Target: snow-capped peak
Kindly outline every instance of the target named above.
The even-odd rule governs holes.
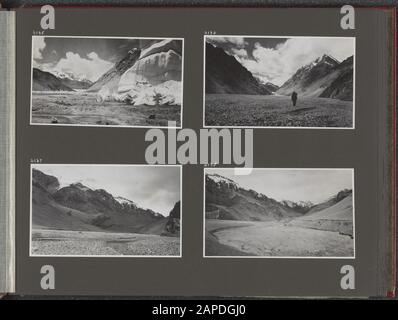
[[[237,184],[234,181],[228,178],[222,176],[218,174],[207,174],[206,176],[212,180],[217,183],[221,183],[220,182],[231,184],[229,183]]]
[[[115,200],[118,202],[123,205],[125,204],[137,207],[137,204],[134,202],[130,200],[120,196],[116,197],[115,196]]]
[[[300,207],[304,208],[308,208],[313,206],[313,203],[309,201],[299,201],[295,202],[290,200],[282,200],[281,203],[291,208]]]
[[[83,82],[91,82],[91,81],[87,79],[84,75],[80,74],[76,75],[70,72],[66,72],[54,70],[49,70],[49,72],[50,72],[56,76],[61,79],[66,79]]]

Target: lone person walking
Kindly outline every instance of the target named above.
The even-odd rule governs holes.
[[[292,99],[293,107],[297,106],[296,105],[297,99],[297,93],[294,91],[291,95],[291,101]]]

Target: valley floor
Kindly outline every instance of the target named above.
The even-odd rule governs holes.
[[[206,219],[206,227],[205,250],[206,256],[266,256],[295,257],[349,257],[354,255],[353,240],[350,236],[342,234],[338,232],[321,230],[293,225],[289,224],[290,220],[282,221],[273,221],[261,222],[222,220]]]
[[[266,126],[301,127],[353,127],[353,104],[352,102],[326,98],[298,98],[297,106],[293,107],[290,97],[273,95],[248,95],[226,94],[206,94],[205,99],[205,126],[246,126],[261,127]]]
[[[144,234],[83,231],[49,230],[51,229],[32,229],[31,255],[35,255],[88,256],[102,255],[149,256],[180,256],[180,239],[176,237],[172,237]]]
[[[98,102],[96,99],[96,94],[82,91],[76,92],[54,92],[48,91],[44,92],[32,92],[32,123],[37,124],[51,124],[55,118],[57,124],[103,125],[144,126],[167,126],[169,121],[175,121],[178,127],[180,124],[181,107],[176,105],[172,106],[163,105],[161,106],[151,106],[143,105],[135,106],[117,102],[105,101],[107,102]]]

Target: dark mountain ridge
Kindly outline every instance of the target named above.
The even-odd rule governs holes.
[[[250,71],[249,71],[238,62],[235,57],[228,54],[221,48],[215,46],[209,43],[206,43],[206,80],[205,89],[207,94],[238,94],[261,95],[268,95],[272,93],[254,77]]]
[[[61,79],[52,74],[53,73],[43,71],[37,68],[33,68],[32,90],[35,91],[74,91],[73,89],[66,85],[64,83]]]

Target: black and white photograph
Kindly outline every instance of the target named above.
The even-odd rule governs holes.
[[[282,258],[355,258],[354,192],[353,169],[281,169],[255,168],[249,175],[236,175],[234,168],[205,168],[204,225],[204,257]]]
[[[204,36],[204,126],[209,127],[304,128],[332,128],[353,129],[355,125],[355,37],[269,37],[247,36],[217,36]]]
[[[51,164],[31,164],[31,235],[30,252],[31,256],[44,256],[149,257],[181,257],[181,166],[120,165]]]
[[[183,91],[183,39],[171,38],[118,38],[84,37],[32,36],[32,63],[31,124],[43,125],[104,126],[129,127],[167,127],[172,121],[171,127],[181,127]]]

